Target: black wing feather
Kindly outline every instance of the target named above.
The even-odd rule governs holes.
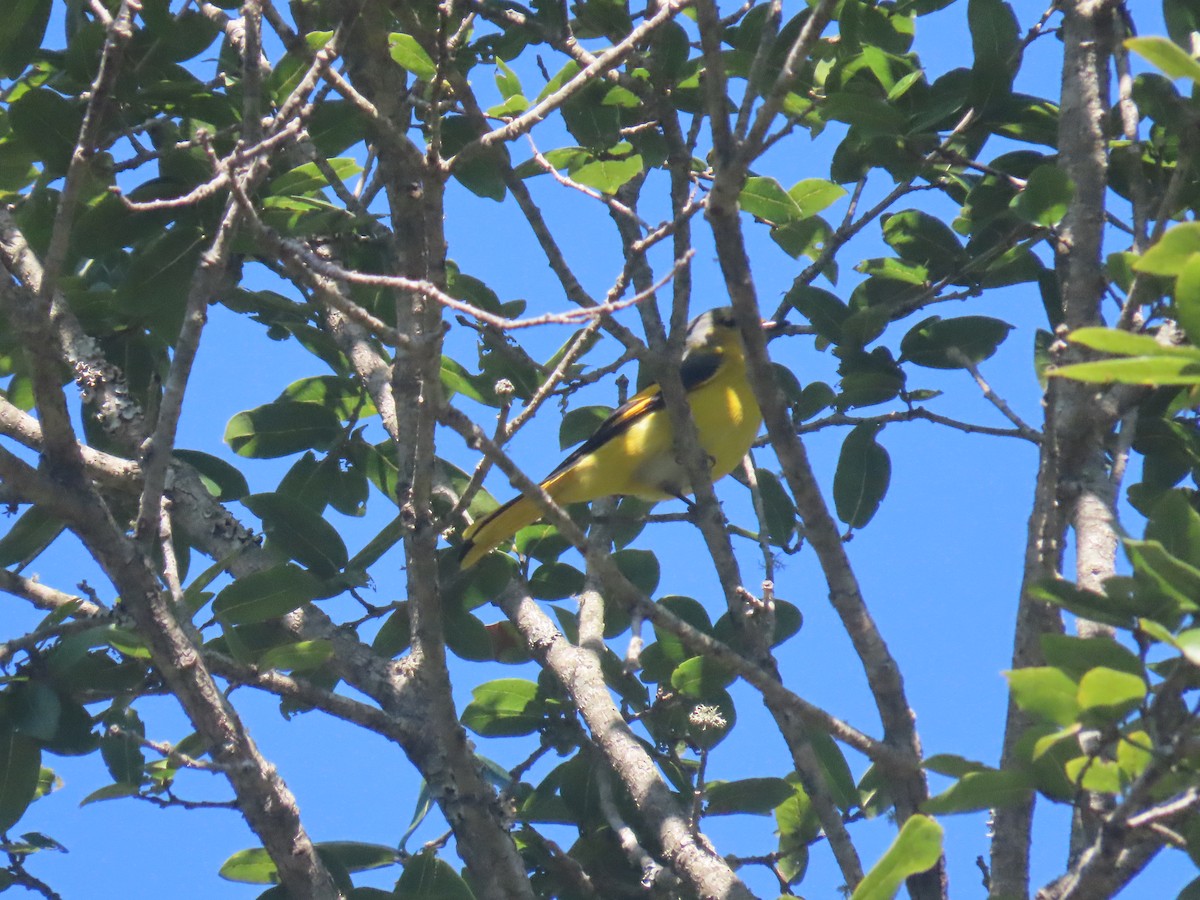
[[[636,421],[646,414],[664,408],[665,403],[661,390],[657,390],[648,397],[635,396],[619,407],[599,425],[595,432],[560,463],[548,477],[565,470],[582,458],[625,431]],[[691,392],[709,380],[716,374],[721,362],[721,352],[715,349],[691,350],[683,359],[680,370],[681,381],[686,392]],[[649,388],[659,387],[655,384]]]

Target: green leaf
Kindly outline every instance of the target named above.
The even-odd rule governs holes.
[[[437,71],[436,65],[430,56],[414,37],[403,33],[391,33],[388,38],[389,52],[392,60],[421,80],[431,81],[436,77]]]
[[[296,499],[281,493],[262,493],[244,497],[241,502],[261,519],[271,546],[281,551],[289,558],[306,566],[320,578],[329,578],[347,565],[348,551],[338,531],[318,513]]]
[[[1194,254],[1187,261],[1177,277],[1174,294],[1174,318],[1184,330],[1189,340],[1193,345],[1200,346],[1200,254]]]
[[[393,658],[408,648],[411,636],[409,615],[406,601],[401,601],[396,609],[384,622],[377,633],[372,643],[372,648],[374,652],[387,658]]]
[[[967,15],[974,53],[969,102],[980,110],[991,110],[997,102],[1006,98],[1010,93],[1020,50],[1018,22],[1010,5],[1000,0],[968,0]]]
[[[1187,385],[1200,384],[1200,360],[1164,354],[1152,357],[1139,357],[1072,364],[1049,370],[1048,375],[1093,383],[1117,383],[1153,386]]]
[[[8,7],[0,18],[0,77],[12,79],[16,78],[32,60],[41,47],[52,8],[52,0],[10,0]]]
[[[944,320],[939,316],[932,316],[917,324],[906,334],[901,343],[901,359],[924,367],[944,369],[964,368],[968,362],[977,364],[991,357],[1013,327],[1006,322],[985,316],[967,316]]]
[[[1081,789],[1098,793],[1117,794],[1123,789],[1119,766],[1113,762],[1094,757],[1080,756],[1067,761],[1065,767],[1067,777]]]
[[[1075,722],[1081,709],[1077,700],[1078,685],[1068,674],[1055,667],[1029,667],[1004,673],[1009,682],[1013,699],[1022,710],[1041,717],[1061,726],[1069,725]]]
[[[1154,36],[1129,38],[1124,41],[1125,47],[1137,53],[1156,67],[1172,80],[1186,78],[1200,85],[1200,62],[1194,59],[1182,48],[1167,38]]]
[[[792,538],[797,520],[797,514],[794,504],[776,474],[768,469],[756,468],[756,478],[761,496],[768,535],[772,543],[778,546],[783,546]]]
[[[1051,227],[1057,224],[1066,213],[1074,192],[1074,185],[1065,171],[1056,165],[1044,165],[1038,167],[1031,173],[1023,190],[1015,196],[1009,205],[1022,219],[1036,225]]]
[[[595,158],[571,172],[572,179],[579,183],[609,195],[615,194],[618,189],[641,173],[645,168],[644,158],[636,153],[620,157],[603,156]]]
[[[131,785],[141,785],[145,780],[145,757],[138,739],[144,737],[145,729],[136,711],[128,707],[119,707],[111,710],[102,720],[105,730],[100,739],[101,756],[114,782]],[[119,729],[119,733],[107,730],[114,727]]]
[[[850,314],[850,310],[842,300],[829,291],[805,285],[800,285],[790,289],[784,299],[807,319],[821,337],[834,344],[840,343],[843,335],[843,327]]]
[[[0,835],[8,831],[23,815],[29,804],[33,799],[38,786],[41,768],[41,749],[34,739],[18,733],[6,723],[0,726]]]
[[[981,769],[976,771],[964,773],[950,788],[921,804],[922,811],[930,814],[941,815],[1004,807],[1020,803],[1028,797],[1032,784],[1030,777],[1023,772]]]
[[[942,855],[942,841],[943,829],[934,819],[921,815],[912,815],[904,823],[899,833],[882,857],[865,876],[851,895],[851,900],[892,900],[906,878],[932,868]]]
[[[1185,659],[1194,666],[1200,667],[1200,628],[1192,628],[1181,632],[1175,639],[1174,644],[1182,653]]]
[[[342,435],[341,422],[335,412],[321,405],[305,402],[283,401],[270,403],[236,414],[228,424],[224,438],[237,455],[254,458],[277,458],[309,449],[329,449]]]
[[[564,450],[587,439],[596,431],[599,426],[613,412],[612,407],[598,405],[592,406],[577,407],[569,411],[564,415],[559,428],[559,449]]]
[[[261,670],[273,669],[305,672],[314,670],[334,655],[332,642],[326,639],[315,639],[277,646],[264,653],[255,664]]]
[[[752,176],[747,179],[739,198],[741,209],[749,214],[773,224],[784,224],[803,217],[804,214],[796,200],[787,192],[777,180],[768,177]]]
[[[1172,227],[1163,234],[1162,238],[1133,263],[1133,268],[1137,271],[1155,275],[1178,276],[1192,256],[1200,250],[1200,222],[1186,222]]]
[[[91,792],[80,801],[79,806],[83,807],[92,803],[116,799],[122,799],[139,794],[141,789],[138,784],[118,783],[106,785],[96,790]]]
[[[349,378],[328,375],[303,378],[288,385],[276,400],[315,403],[332,409],[343,422],[377,415],[377,410],[361,384]]]
[[[398,860],[395,848],[391,846],[351,841],[329,841],[316,844],[319,855],[325,860],[333,860],[340,864],[346,871],[351,873],[376,869],[396,864]]]
[[[789,189],[787,193],[799,208],[801,217],[809,217],[816,215],[848,194],[846,189],[835,183],[823,179],[811,178],[802,180]]]
[[[1040,642],[1047,664],[1063,670],[1073,678],[1081,678],[1090,670],[1098,666],[1102,666],[1139,677],[1144,673],[1143,665],[1137,655],[1110,637],[1094,637],[1084,638],[1061,634],[1048,633],[1040,636]]]
[[[1131,626],[1135,611],[1107,595],[1081,589],[1075,585],[1060,579],[1052,579],[1033,586],[1030,591],[1031,596],[1041,601],[1061,606],[1075,615],[1086,619],[1120,628],[1127,628]]]
[[[651,596],[657,588],[660,577],[660,569],[657,557],[653,552],[648,550],[624,549],[612,554],[612,560],[627,579],[647,596]]]
[[[253,848],[234,853],[222,865],[218,872],[219,876],[227,880],[255,884],[271,884],[278,881],[278,873],[274,863],[264,848]]]
[[[545,722],[546,708],[545,700],[541,697],[536,683],[521,679],[510,678],[491,681],[474,688],[472,692],[473,699],[463,711],[461,719],[464,726],[482,736],[488,737],[511,736],[531,734]]]
[[[324,842],[314,845],[323,859],[337,863],[347,872],[365,871],[395,864],[397,860],[396,849],[388,846],[355,842]],[[232,854],[222,865],[218,873],[225,880],[255,884],[273,884],[279,881],[277,869],[264,848],[252,848]]]
[[[396,884],[393,896],[407,900],[475,900],[475,895],[467,884],[448,863],[436,857],[429,851],[412,856]]]
[[[1068,337],[1070,341],[1092,349],[1111,354],[1129,356],[1176,356],[1180,358],[1200,362],[1200,350],[1190,347],[1179,347],[1160,343],[1153,337],[1117,329],[1094,327],[1085,327],[1071,332]]]
[[[1178,559],[1196,567],[1200,567],[1200,514],[1192,506],[1186,493],[1176,490],[1165,493],[1151,508],[1145,534],[1146,540],[1155,540],[1162,544],[1165,551]]]
[[[13,100],[8,110],[10,123],[14,134],[36,151],[48,174],[57,176],[65,174],[78,138],[83,119],[83,107],[77,102],[66,98],[46,88],[36,88]]]
[[[0,567],[7,568],[11,567],[24,568],[41,554],[58,536],[64,529],[62,521],[41,507],[34,506],[27,510],[10,526],[8,531],[0,541]]]
[[[731,782],[711,782],[706,785],[704,815],[708,816],[738,814],[768,815],[794,794],[794,787],[783,779],[774,777],[745,778]]]
[[[1170,554],[1160,542],[1154,540],[1142,541],[1123,538],[1122,542],[1137,575],[1148,578],[1161,589],[1167,592],[1182,609],[1192,612],[1200,610],[1200,569]]]
[[[498,70],[495,76],[496,85],[502,97],[506,100],[513,97],[522,95],[522,88],[519,78],[503,60],[497,58],[496,65]]]
[[[1141,702],[1147,692],[1147,685],[1141,676],[1101,666],[1089,670],[1079,682],[1077,698],[1081,708],[1087,710],[1102,708],[1124,711],[1131,709]]]
[[[173,457],[195,469],[204,482],[206,488],[215,499],[223,501],[237,500],[249,493],[249,486],[243,474],[233,465],[212,455],[200,451],[181,449],[177,449],[172,452]]]
[[[953,230],[941,220],[919,210],[906,210],[882,218],[884,239],[902,259],[925,266],[934,277],[951,276],[967,263],[967,256]]]
[[[709,657],[695,656],[677,666],[671,676],[671,686],[687,696],[702,700],[718,697],[737,677],[725,666]]]
[[[290,170],[275,178],[266,186],[265,191],[268,195],[298,197],[316,195],[330,186],[330,180],[326,173],[314,163],[306,163]],[[341,182],[347,182],[362,171],[358,161],[352,158],[331,158],[326,160],[331,171]]]
[[[885,449],[874,440],[882,426],[875,423],[861,423],[853,429],[843,443],[834,479],[833,493],[838,518],[852,528],[862,528],[872,519],[887,491],[891,472],[890,459]]]
[[[213,601],[213,612],[227,625],[239,625],[265,621],[282,616],[320,596],[324,589],[322,582],[311,574],[291,563],[285,564],[244,576],[222,590]]]
[[[557,600],[576,595],[584,588],[584,573],[569,564],[555,561],[543,564],[534,571],[529,579],[529,590],[533,598],[543,600]]]

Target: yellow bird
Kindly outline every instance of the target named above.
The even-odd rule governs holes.
[[[659,385],[653,383],[615,410],[584,443],[574,450],[540,485],[560,505],[586,502],[610,495],[631,495],[653,502],[692,493],[686,473],[673,454],[673,431]],[[680,373],[703,449],[711,459],[711,476],[714,481],[730,473],[746,455],[761,426],[761,413],[747,378],[743,343],[730,306],[703,312],[689,324]],[[537,505],[521,494],[466,528],[461,555],[461,567],[468,568],[519,530],[542,517]],[[764,331],[776,329],[776,322],[763,322]]]

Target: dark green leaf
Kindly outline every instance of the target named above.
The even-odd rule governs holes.
[[[761,815],[768,815],[794,794],[794,788],[782,778],[762,777],[744,779],[731,782],[710,782],[706,787],[706,804],[703,813],[708,816],[743,813]]]
[[[862,423],[854,428],[844,441],[835,474],[833,491],[838,518],[852,528],[863,528],[873,517],[887,491],[891,475],[890,459],[886,451],[875,439],[882,426],[871,423]]]
[[[1078,679],[1094,667],[1102,666],[1140,677],[1145,670],[1137,655],[1110,637],[1096,637],[1084,638],[1060,634],[1044,634],[1039,638],[1047,664],[1063,670],[1071,677]]]
[[[1010,92],[1020,50],[1018,22],[1009,4],[998,0],[969,0],[967,14],[974,52],[970,102],[980,110],[988,109],[998,100],[1005,98]]]
[[[37,88],[24,94],[12,102],[8,111],[13,132],[36,151],[47,171],[55,175],[65,175],[78,138],[83,119],[83,109],[77,102],[65,98],[46,88]]]
[[[529,580],[529,587],[532,598],[544,600],[556,600],[575,595],[582,590],[584,583],[584,574],[576,568],[566,563],[556,562],[549,562],[538,567],[532,574]]]
[[[264,653],[255,665],[261,670],[274,669],[305,672],[315,670],[333,655],[333,646],[331,641],[324,639],[315,639],[277,646]]]
[[[1167,491],[1152,507],[1144,538],[1162,543],[1165,551],[1178,559],[1200,569],[1200,514],[1192,506],[1184,491]]]
[[[308,572],[289,562],[266,570],[256,572],[238,579],[219,593],[213,603],[213,612],[227,625],[237,625],[261,622],[282,616],[320,596],[325,588],[321,581]]]
[[[981,316],[967,316],[944,320],[939,316],[932,316],[917,324],[906,334],[901,343],[902,358],[924,367],[945,369],[964,368],[969,363],[977,364],[991,357],[1014,326],[997,319]]]
[[[966,254],[954,232],[942,221],[920,210],[908,210],[882,218],[884,239],[902,259],[924,266],[934,277],[952,276],[967,263]]]
[[[612,554],[612,558],[621,572],[630,582],[647,596],[651,596],[657,588],[660,577],[660,568],[657,558],[653,552],[647,550],[625,549]]]
[[[408,648],[410,641],[410,622],[406,602],[402,601],[397,609],[386,619],[373,640],[372,649],[383,657],[393,658]]]
[[[0,540],[0,567],[15,567],[19,570],[29,564],[49,546],[62,531],[64,526],[60,520],[40,507],[34,506],[27,510],[12,524],[7,533]]]
[[[52,0],[10,0],[9,6],[0,18],[0,77],[15,79],[32,60],[41,46],[52,8]]]
[[[1177,278],[1174,293],[1174,316],[1193,346],[1200,346],[1200,252],[1188,258]]]
[[[846,304],[833,294],[822,289],[804,285],[791,288],[785,298],[794,308],[808,319],[819,335],[835,345],[842,341],[842,327],[851,313]]]
[[[101,754],[110,774],[116,783],[131,785],[139,785],[145,781],[145,757],[139,741],[145,734],[144,726],[136,712],[132,708],[124,707],[111,710],[102,721],[105,730],[100,739]]]
[[[31,802],[37,790],[37,781],[42,771],[42,752],[34,739],[18,733],[5,721],[0,726],[0,834],[4,834],[18,822]]]
[[[393,896],[406,900],[475,900],[475,896],[469,887],[448,863],[427,852],[423,852],[410,859],[396,884]]]
[[[290,558],[306,566],[319,577],[328,578],[347,565],[348,551],[337,530],[306,505],[286,495],[278,493],[264,493],[245,496],[241,502],[263,521],[264,530],[272,547],[281,551]]]
[[[1058,224],[1066,213],[1074,192],[1074,185],[1065,171],[1056,165],[1042,165],[1031,173],[1023,190],[1013,199],[1011,206],[1022,219],[1036,225],[1051,227]]]
[[[289,455],[307,449],[329,449],[342,434],[341,423],[336,413],[321,405],[305,402],[283,401],[264,405],[237,414],[230,420],[225,433],[225,440],[238,455],[255,458],[273,458]]]
[[[1039,600],[1061,606],[1079,617],[1120,628],[1127,628],[1131,626],[1135,614],[1134,610],[1106,595],[1084,590],[1068,582],[1056,579],[1035,585],[1030,592],[1033,597]]]
[[[315,376],[301,379],[292,383],[281,393],[275,402],[288,401],[315,403],[333,410],[342,421],[365,418],[378,414],[373,403],[361,385],[350,379],[336,376]]]
[[[1192,612],[1200,610],[1200,569],[1168,553],[1162,544],[1155,540],[1139,541],[1126,538],[1121,541],[1134,567],[1135,574],[1151,580],[1155,585],[1169,594],[1182,609]]]
[[[611,407],[603,406],[587,406],[575,408],[567,412],[562,421],[559,428],[559,447],[563,450],[585,440],[593,434],[599,426],[613,411]]]
[[[315,845],[322,859],[338,864],[345,872],[363,871],[394,864],[397,860],[395,849],[387,846],[354,842],[323,842]],[[264,848],[253,848],[235,853],[222,864],[218,874],[226,880],[255,884],[270,884],[278,882],[279,878],[275,865]]]
[[[243,474],[235,467],[227,462],[216,457],[199,451],[175,449],[172,455],[177,459],[194,468],[201,477],[210,493],[219,501],[228,501],[240,499],[249,493],[249,487]]]

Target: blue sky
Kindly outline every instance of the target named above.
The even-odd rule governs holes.
[[[927,753],[952,752],[995,764],[1003,720],[1012,626],[1036,462],[1036,448],[1016,440],[967,435],[922,422],[888,427],[879,438],[892,458],[892,486],[878,516],[848,545],[868,603],[903,670]],[[30,868],[66,896],[251,898],[259,889],[218,880],[215,872],[226,856],[255,842],[238,815],[228,811],[164,811],[128,799],[76,808],[79,800],[108,779],[96,755],[79,759],[48,758],[66,783],[61,791],[33,805],[18,829],[45,831],[71,851],[34,860]],[[283,720],[271,698],[242,689],[233,696],[259,743],[295,792],[313,838],[394,844],[407,826],[419,791],[419,778],[395,745],[312,713]],[[269,401],[296,378],[323,373],[320,363],[296,346],[265,341],[258,326],[214,307],[178,442],[240,463],[255,491],[272,490],[291,461],[238,461],[220,441],[227,421],[237,412]],[[777,652],[784,681],[806,697],[871,733],[879,733],[872,701],[810,552],[785,560],[776,593],[803,609],[805,628]],[[458,188],[450,195],[446,226],[451,256],[463,271],[487,281],[503,300],[525,298],[535,313],[569,306],[515,206],[482,200]],[[1018,326],[983,372],[1025,420],[1040,424],[1039,393],[1032,366],[1033,331],[1043,320],[1036,289],[1022,285],[937,312],[993,315]],[[530,184],[552,224],[567,240],[568,258],[588,290],[601,296],[620,270],[619,246],[602,224],[593,234],[577,225],[596,221],[596,204],[541,177]],[[787,772],[787,752],[752,691],[737,687],[739,727],[712,755],[710,775],[726,779]],[[699,541],[686,525],[666,525],[643,534],[637,545],[658,551],[664,572],[658,593],[695,596],[717,616],[722,603]],[[918,21],[917,48],[931,78],[971,61],[964,2]],[[944,818],[954,897],[983,897],[974,858],[989,851],[983,815]],[[965,373],[913,369],[908,386],[944,389],[934,408],[956,419],[1005,426]],[[802,134],[778,146],[759,169],[788,185],[805,177],[825,177],[836,140],[832,129],[813,143]],[[756,283],[764,309],[772,309],[799,269],[757,226],[748,225]],[[723,852],[748,853],[773,849],[772,818],[707,819],[706,828]],[[557,419],[549,407],[509,448],[537,476],[557,462]],[[1065,810],[1055,809],[1039,817],[1033,882],[1038,885],[1059,872],[1065,856]],[[802,337],[772,344],[772,352],[804,381],[834,379],[835,360]],[[105,582],[75,546],[64,541],[35,566],[47,582],[66,589],[85,576],[95,586]],[[1195,873],[1182,853],[1164,853],[1129,896],[1173,896]],[[1054,96],[1061,44],[1047,37],[1032,46],[1018,88]],[[720,305],[725,298],[711,243],[698,227],[694,310]],[[157,699],[138,703],[150,737],[174,742],[191,730],[172,701]],[[329,514],[354,552],[390,518],[393,508],[376,494],[363,521]],[[475,684],[496,677],[536,677],[533,668],[454,664],[460,710]],[[817,846],[801,894],[832,898],[841,880],[826,849]],[[828,492],[844,432],[827,431],[805,439],[815,467]],[[848,295],[857,259],[886,254],[875,225],[843,251],[839,294]],[[392,554],[376,566],[374,602],[387,602],[404,596],[398,555]],[[867,823],[852,830],[866,864],[885,849],[895,832],[888,823]],[[177,791],[190,799],[228,797],[223,780],[185,772]],[[477,740],[480,752],[507,765],[524,758],[530,746],[518,740]],[[568,328],[551,328],[529,337],[544,358],[570,335]],[[11,600],[3,605],[6,634],[38,620]],[[719,491],[731,516],[747,516],[742,490],[729,481]],[[755,546],[736,544],[749,585],[762,573]],[[441,451],[465,468],[476,458],[447,433]],[[1043,3],[1014,3],[1023,31],[1042,14]],[[774,879],[750,869],[745,875],[756,893],[773,897]],[[576,403],[613,403],[611,382],[578,397]],[[436,815],[420,827],[409,848],[442,833]],[[390,887],[398,868],[359,877],[358,882]],[[470,334],[456,327],[449,341],[452,355],[468,346]],[[942,217],[954,214],[948,201],[915,200]],[[874,177],[866,201],[892,187],[883,174]],[[512,493],[502,477],[487,485],[502,500]],[[493,413],[477,406],[467,410],[487,427]],[[1143,34],[1161,32],[1159,20],[1139,20]],[[988,159],[1010,148],[993,141],[983,151]],[[350,611],[347,601],[331,601],[331,614]],[[489,79],[482,66],[472,76],[478,89]],[[543,151],[555,146],[548,130],[538,143]],[[560,761],[551,758],[534,770],[535,777]],[[527,89],[541,78],[521,70]],[[894,348],[905,328],[883,341]],[[851,756],[856,776],[866,764]]]

